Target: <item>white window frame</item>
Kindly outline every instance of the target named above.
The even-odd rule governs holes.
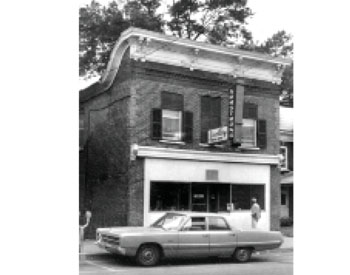
[[[242,142],[240,147],[243,148],[256,148],[257,146],[257,121],[256,119],[244,118],[242,120]],[[244,135],[243,134],[243,129],[244,127],[248,127],[247,125],[248,123],[253,124],[248,126],[250,127],[254,127],[253,142],[253,144],[249,143],[244,143],[243,140]]]
[[[162,112],[162,138],[163,140],[180,141],[182,140],[182,111],[177,111],[165,109],[163,109]],[[165,137],[164,135],[165,125],[165,121],[166,117],[168,119],[178,119],[178,127],[179,131],[177,136],[175,132],[175,135],[172,137]]]

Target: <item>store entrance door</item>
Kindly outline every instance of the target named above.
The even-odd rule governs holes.
[[[209,212],[218,212],[219,196],[218,187],[217,189],[215,185],[210,185],[208,189],[209,197]]]
[[[230,184],[212,183],[192,183],[192,211],[207,212],[211,212],[215,213],[221,211],[227,211],[227,204],[230,203]]]
[[[207,212],[208,210],[208,184],[194,183],[192,185],[192,211],[201,212]]]

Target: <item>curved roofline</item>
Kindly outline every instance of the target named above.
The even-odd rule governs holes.
[[[220,46],[205,43],[163,34],[134,27],[130,27],[121,34],[114,47],[110,55],[109,61],[105,72],[102,76],[100,82],[103,87],[103,91],[107,90],[111,86],[118,71],[122,59],[125,52],[130,45],[129,40],[132,37],[141,37],[161,42],[174,44],[179,46],[192,48],[213,53],[225,55],[269,63],[278,65],[287,66],[291,64],[291,60],[276,57],[272,57],[268,55],[240,50],[231,48],[227,48]]]

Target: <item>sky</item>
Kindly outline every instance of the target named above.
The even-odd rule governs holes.
[[[296,2],[289,0],[248,0],[248,7],[250,7],[255,14],[252,18],[248,20],[248,28],[253,34],[254,40],[257,40],[261,42],[265,41],[269,37],[271,37],[275,33],[280,30],[284,30],[288,33],[294,34],[293,31],[293,17],[295,18],[293,11],[293,4]],[[90,0],[79,0],[80,6],[88,4],[92,1]],[[106,4],[112,0],[96,0],[102,4]],[[168,2],[172,3],[172,0],[163,0],[164,3]]]
[[[285,30],[287,33],[294,34],[293,29],[296,27],[293,23],[293,1],[289,0],[248,0],[248,5],[252,10],[254,14],[247,22],[247,29],[252,32],[254,41],[262,42],[273,35],[275,33],[280,30]],[[98,78],[92,78],[88,80],[80,79],[80,89],[87,87],[98,79]],[[79,5],[84,6],[92,1],[90,0],[79,0]],[[102,4],[107,4],[112,0],[96,0]],[[173,0],[163,0],[164,3],[172,3]],[[115,1],[118,3],[118,0]]]

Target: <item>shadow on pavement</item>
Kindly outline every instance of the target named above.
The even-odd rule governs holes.
[[[240,263],[229,257],[221,258],[214,257],[206,258],[205,257],[188,259],[188,258],[164,259],[160,262],[158,266],[178,266],[195,265],[199,265],[228,264],[233,264],[242,265],[252,263],[262,263],[271,262],[271,261],[275,262],[275,260],[272,260],[269,254],[265,254],[257,255],[253,254],[251,260],[247,263]],[[88,259],[91,260],[101,260],[105,263],[109,264],[127,267],[128,266],[144,268],[146,267],[138,266],[133,258],[111,255],[113,254],[106,254],[93,258]]]

